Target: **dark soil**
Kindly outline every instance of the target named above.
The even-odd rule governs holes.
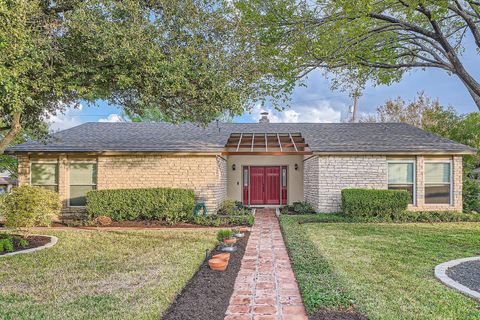
[[[446,273],[449,277],[472,290],[480,292],[480,260],[472,261],[465,262],[453,267],[448,269]]]
[[[28,237],[27,242],[28,240],[28,245],[24,247],[20,246],[20,240],[25,238],[23,236],[17,235],[13,235],[13,245],[14,249],[13,252],[34,248],[42,246],[50,242],[51,239],[49,237],[39,236],[32,236]],[[3,251],[5,252],[0,252],[0,255],[3,255],[11,252],[9,252]],[[1,239],[5,238],[6,237],[2,235]]]
[[[229,301],[234,289],[234,284],[241,265],[241,261],[244,254],[249,235],[248,231],[243,239],[242,237],[237,243],[237,250],[232,253],[226,271],[214,271],[209,268],[207,260],[201,265],[199,269],[179,295],[175,299],[162,317],[163,320],[223,320],[229,304]],[[215,250],[212,255],[220,252]]]
[[[310,316],[309,315],[309,320],[366,320],[369,318],[364,315],[353,311],[348,311],[334,310],[322,309],[317,311],[314,315]]]

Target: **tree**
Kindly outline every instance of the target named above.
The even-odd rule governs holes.
[[[274,90],[275,82],[265,77],[263,68],[252,57],[253,51],[247,46],[236,41],[235,35],[247,32],[232,12],[232,7],[224,4],[223,0],[174,0],[170,1],[106,0],[0,0],[0,155],[23,129],[42,135],[45,121],[50,117],[80,103],[92,104],[99,100],[122,106],[128,114],[136,116],[155,110],[167,121],[177,123],[187,121],[205,124],[225,113],[239,115],[254,101],[268,95]]]
[[[404,73],[414,68],[435,68],[443,70],[458,77],[465,86],[480,111],[480,83],[461,59],[461,55],[465,48],[466,39],[472,39],[478,55],[480,48],[480,2],[476,0],[323,0],[316,1],[302,0],[297,1],[283,0],[237,0],[236,5],[243,17],[244,22],[256,28],[245,41],[261,43],[257,55],[269,60],[273,67],[272,74],[276,77],[284,79],[290,84],[304,77],[313,70],[321,68],[329,73],[333,79],[333,87],[363,86],[368,80],[376,84],[390,84],[401,79]]]
[[[463,187],[464,211],[475,211],[480,212],[480,183],[471,176],[472,170],[480,166],[480,112],[475,112],[463,115],[457,114],[452,107],[442,107],[438,101],[429,98],[420,92],[417,97],[412,101],[407,103],[399,97],[393,100],[386,101],[384,105],[378,107],[376,114],[365,117],[360,122],[404,122],[420,128],[426,131],[469,146],[477,150],[476,155],[463,156]]]

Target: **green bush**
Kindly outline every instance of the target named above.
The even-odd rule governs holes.
[[[343,189],[341,192],[341,205],[343,213],[348,217],[361,218],[370,218],[386,220],[386,221],[394,219],[404,211],[405,211],[410,201],[410,195],[407,191],[401,190],[388,190],[366,189]]]
[[[191,222],[198,225],[215,227],[222,226],[252,226],[255,219],[253,215],[229,216],[210,215],[205,217],[201,216],[194,217]]]
[[[308,214],[315,213],[315,210],[311,204],[307,202],[294,202],[293,205],[293,210],[295,213],[302,214]]]
[[[164,221],[170,224],[187,221],[192,217],[195,204],[194,190],[169,188],[149,188],[147,189],[118,189],[94,190],[87,193],[87,202],[86,207],[89,214],[94,218],[101,215],[110,217],[113,221],[154,220]]]
[[[217,233],[217,239],[219,242],[223,242],[223,241],[232,237],[233,235],[233,231],[231,230],[219,230]]]
[[[463,211],[467,213],[474,212],[480,212],[480,181],[468,177],[464,177],[463,186]]]
[[[51,226],[52,220],[59,216],[61,208],[61,204],[58,193],[39,187],[24,185],[26,186],[15,187],[4,199],[2,207],[5,218],[5,226],[9,228],[24,229],[28,234],[31,227],[38,226]]]
[[[224,199],[220,205],[218,212],[219,214],[232,215],[234,214],[237,208],[237,204],[235,200],[227,199],[225,201]]]
[[[13,239],[11,236],[10,236],[0,239],[0,252],[13,252],[14,248]]]

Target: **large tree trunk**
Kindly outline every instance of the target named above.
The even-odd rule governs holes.
[[[15,113],[12,118],[12,122],[11,123],[10,128],[3,138],[3,139],[0,140],[0,154],[3,154],[6,148],[13,140],[19,132],[21,128],[20,117],[21,119],[21,114],[19,113]]]
[[[472,97],[472,98],[474,101],[476,105],[480,112],[480,96],[475,93],[470,87],[466,85],[467,89]],[[480,87],[479,88],[480,90]]]

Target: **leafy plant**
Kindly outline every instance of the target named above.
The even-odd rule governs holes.
[[[219,242],[223,242],[223,241],[232,237],[233,235],[233,231],[231,230],[219,230],[217,234],[217,239]]]
[[[27,247],[29,244],[28,240],[27,240],[23,238],[22,237],[19,241],[19,246],[23,248]]]
[[[192,223],[204,226],[212,226],[216,227],[221,226],[252,226],[255,220],[254,216],[250,214],[251,215],[231,216],[226,216],[212,215],[204,217],[202,216],[194,217],[191,221]]]
[[[25,186],[16,187],[4,198],[3,207],[6,222],[5,225],[8,228],[13,228],[23,230],[28,238],[32,227],[38,226],[50,226],[53,219],[58,217],[61,209],[61,204],[58,193],[39,187],[24,185]]]
[[[306,214],[315,213],[315,210],[311,204],[307,202],[294,202],[293,205],[293,209],[296,213],[301,214]]]
[[[0,252],[13,252],[14,248],[13,242],[13,238],[11,236],[7,236],[7,237],[0,239]]]
[[[237,208],[237,204],[235,200],[227,199],[225,200],[223,200],[219,208],[219,214],[232,215],[234,214]]]
[[[120,189],[94,190],[87,193],[87,201],[86,208],[91,217],[105,216],[110,217],[113,221],[156,220],[164,221],[169,224],[188,221],[191,216],[192,218],[195,204],[194,190],[169,188],[149,188],[147,189]]]
[[[379,218],[383,220],[390,220],[405,211],[410,201],[410,194],[404,190],[386,190],[364,189],[343,189],[341,192],[341,205],[343,213],[344,214],[349,217],[362,218]]]

